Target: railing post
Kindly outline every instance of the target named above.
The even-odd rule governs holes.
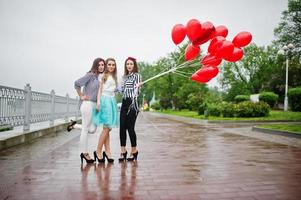
[[[69,96],[70,95],[66,94],[66,106],[67,108],[66,109],[65,122],[68,122],[69,114]]]
[[[49,125],[52,126],[54,125],[55,113],[55,91],[53,90],[52,89],[50,94],[51,96],[51,107],[50,112],[51,110],[50,117],[50,121]]]
[[[77,122],[79,115],[79,109],[75,109],[77,110],[75,115],[75,119]],[[77,97],[76,95],[76,99],[79,104],[78,100],[79,101],[78,95]],[[78,106],[78,105],[77,104],[77,106]]]
[[[31,110],[31,88],[30,84],[26,84],[24,88],[25,92],[25,111],[24,115],[25,113],[24,120],[23,131],[28,131],[30,130],[30,126]]]

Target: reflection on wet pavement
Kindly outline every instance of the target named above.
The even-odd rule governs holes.
[[[118,163],[117,159],[119,155],[119,138],[118,129],[113,130],[111,134],[111,143],[113,155],[115,159],[115,164],[85,164],[81,165],[78,151],[79,131],[74,131],[69,134],[64,133],[51,139],[46,137],[29,145],[16,147],[0,153],[1,187],[0,199],[298,199],[301,195],[300,189],[301,183],[301,149],[294,147],[243,136],[235,133],[237,127],[231,125],[181,122],[181,120],[150,113],[140,113],[136,128],[139,152],[138,162],[133,162]],[[89,135],[89,142],[91,154],[96,146],[98,135]],[[127,150],[130,151],[129,140]]]

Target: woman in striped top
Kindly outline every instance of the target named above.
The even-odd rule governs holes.
[[[136,119],[138,115],[139,110],[137,98],[138,98],[140,92],[139,89],[142,85],[141,76],[138,72],[138,66],[135,58],[128,57],[125,62],[125,70],[122,87],[123,97],[121,109],[120,114],[120,134],[121,156],[118,161],[126,161],[124,160],[132,161],[137,160],[138,153],[137,146],[137,139],[135,131],[135,125]],[[126,131],[128,131],[131,143],[131,156],[127,159],[126,140]]]

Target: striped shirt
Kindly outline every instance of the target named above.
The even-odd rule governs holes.
[[[122,86],[123,98],[133,98],[139,96],[140,91],[136,86],[140,81],[141,83],[141,75],[137,73],[132,73],[124,77],[123,83]]]

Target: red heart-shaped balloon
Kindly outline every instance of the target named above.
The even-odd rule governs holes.
[[[196,19],[193,19],[189,20],[186,26],[186,33],[190,41],[193,41],[197,39],[200,35],[202,30],[202,26],[200,22]]]
[[[230,62],[235,62],[239,60],[243,57],[244,54],[242,49],[237,47],[234,47],[234,49],[231,55],[228,55],[224,57],[224,59]]]
[[[233,44],[237,47],[243,47],[247,45],[251,42],[252,38],[252,37],[251,33],[247,32],[243,31],[245,32],[241,32],[237,34],[234,38],[232,42],[233,42]]]
[[[197,74],[197,72],[195,72],[191,77],[191,79],[197,82],[204,83],[206,83],[211,80],[210,78],[206,77],[202,77]]]
[[[184,25],[180,24],[177,24],[173,27],[172,32],[172,38],[173,42],[177,45],[183,41],[186,35],[186,30]]]
[[[199,46],[195,46],[191,44],[189,44],[186,49],[185,52],[185,61],[193,60],[194,59],[198,56],[200,52],[200,48]]]
[[[214,55],[215,53],[216,55],[216,50],[218,46],[219,48],[222,44],[222,42],[226,40],[225,38],[221,36],[218,36],[214,38],[210,41],[210,43],[208,47],[208,52]]]
[[[201,64],[206,65],[214,66],[218,66],[222,61],[222,59],[221,58],[217,58],[215,55],[211,54],[207,54],[201,61]]]
[[[202,67],[199,71],[198,69],[197,74],[201,77],[206,77],[211,79],[215,77],[218,74],[219,70],[217,67],[209,66],[206,66]]]
[[[225,38],[226,38],[228,34],[228,30],[226,26],[220,25],[221,26],[217,26],[215,30],[215,36],[221,36]]]
[[[210,22],[204,22],[202,25],[202,29],[199,37],[195,40],[193,42],[194,45],[200,45],[207,42],[209,40],[213,38],[214,37],[215,29],[214,25]]]

